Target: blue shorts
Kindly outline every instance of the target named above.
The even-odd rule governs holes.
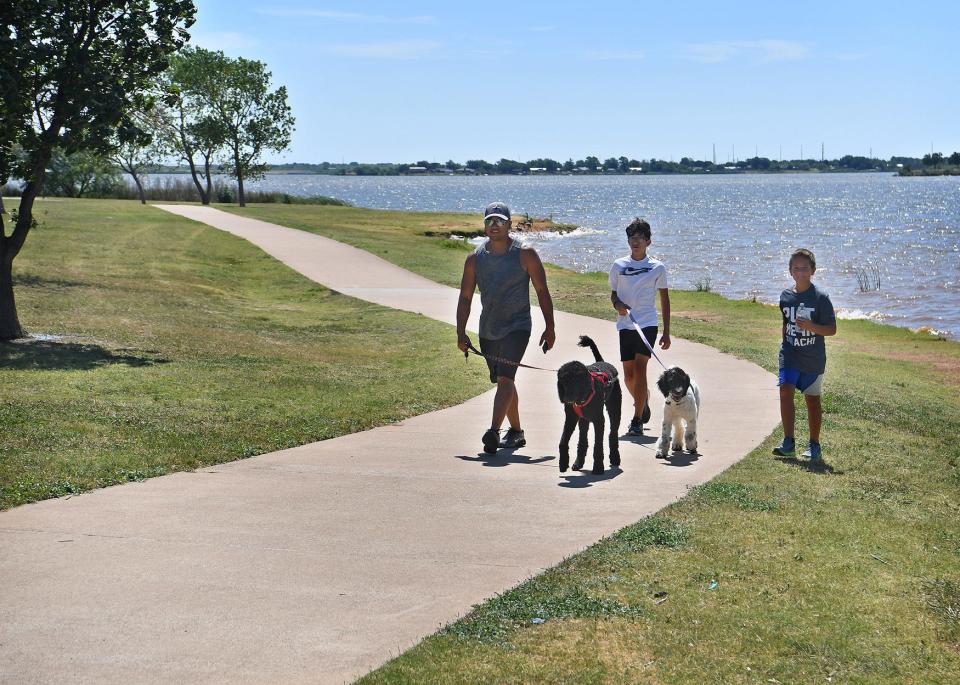
[[[823,374],[810,373],[802,372],[797,369],[791,368],[779,368],[778,386],[787,385],[791,385],[795,387],[805,395],[818,396],[821,394],[821,390]]]

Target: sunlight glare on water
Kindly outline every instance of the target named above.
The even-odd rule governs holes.
[[[709,279],[713,291],[730,298],[777,302],[781,290],[791,284],[786,264],[791,250],[805,246],[818,256],[817,283],[827,290],[842,317],[870,319],[912,328],[925,327],[960,338],[960,177],[899,177],[885,173],[815,174],[632,176],[432,176],[348,177],[309,175],[271,175],[250,187],[299,195],[329,195],[363,207],[409,210],[479,212],[491,200],[505,200],[516,214],[526,213],[584,227],[570,235],[530,238],[545,260],[580,271],[607,271],[614,259],[627,253],[623,229],[635,215],[647,217],[653,228],[652,254],[667,264],[671,287],[688,289]],[[871,287],[862,291],[857,275],[870,279]]]

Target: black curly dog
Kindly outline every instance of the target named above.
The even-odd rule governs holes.
[[[564,473],[569,467],[569,441],[575,426],[579,426],[579,436],[577,448],[577,458],[573,465],[574,470],[582,469],[585,460],[588,444],[588,424],[593,423],[595,431],[593,474],[602,474],[604,470],[603,457],[604,417],[603,410],[605,405],[610,419],[609,449],[611,467],[620,466],[618,436],[620,419],[622,395],[618,380],[618,372],[612,364],[605,362],[593,340],[586,336],[581,336],[578,345],[591,348],[596,361],[588,366],[578,361],[566,362],[558,371],[558,393],[565,410],[565,420],[559,448],[560,452],[559,469]]]

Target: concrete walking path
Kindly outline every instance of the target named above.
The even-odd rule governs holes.
[[[226,464],[20,507],[0,514],[0,683],[300,683],[344,683],[372,670],[484,600],[552,566],[603,537],[666,506],[748,454],[773,430],[779,420],[775,377],[755,365],[676,338],[663,360],[683,366],[697,379],[703,394],[699,456],[666,461],[653,459],[654,436],[621,440],[623,468],[595,478],[587,472],[558,473],[557,446],[562,422],[553,373],[521,369],[517,382],[528,446],[492,456],[480,452],[480,437],[489,422],[492,391],[457,406],[368,431]],[[345,294],[453,323],[457,292],[392,265],[370,254],[315,235],[202,207],[165,205],[159,207],[245,238],[311,279]],[[531,343],[525,362],[554,369],[569,359],[589,360],[589,352],[574,345],[580,333],[594,337],[607,360],[617,362],[617,339],[611,322],[557,312],[557,347],[546,356]],[[657,433],[662,407],[654,400],[651,425]],[[542,319],[534,312],[534,338],[542,332]],[[449,350],[436,352],[457,354],[452,329]]]

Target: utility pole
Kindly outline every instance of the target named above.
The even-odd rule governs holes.
[[[822,141],[821,146],[821,163],[825,162],[824,161],[824,144]]]
[[[803,150],[803,146],[801,143],[800,150],[800,159],[803,160],[804,158]]]
[[[712,160],[713,164],[716,165],[716,145],[717,144],[713,143],[713,147]]]

